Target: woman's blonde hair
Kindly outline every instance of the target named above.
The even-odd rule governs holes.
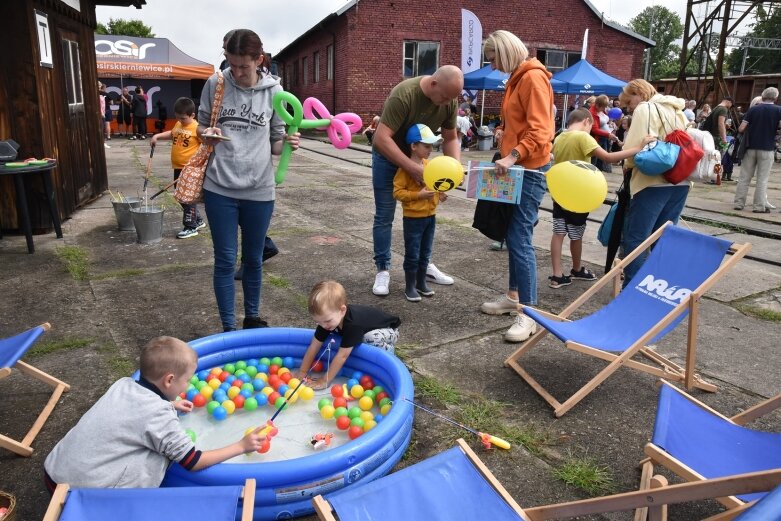
[[[596,96],[591,96],[584,101],[584,105],[588,105],[589,107],[595,104],[596,102]]]
[[[623,89],[622,94],[618,97],[622,105],[624,105],[626,99],[626,104],[628,104],[628,97],[635,95],[640,95],[643,99],[643,101],[649,101],[657,92],[651,84],[642,79],[635,79],[627,83]]]
[[[339,311],[342,305],[347,305],[347,298],[345,288],[339,283],[332,280],[326,280],[317,283],[313,288],[310,293],[308,301],[308,310],[311,316],[321,315],[327,312]]]
[[[483,53],[493,52],[495,57],[494,64],[497,69],[503,72],[511,73],[524,61],[528,58],[529,54],[528,49],[518,37],[509,31],[503,30],[497,30],[490,34],[486,40],[484,46]]]
[[[606,108],[609,104],[609,100],[608,96],[603,94],[596,97],[594,103],[597,108]]]

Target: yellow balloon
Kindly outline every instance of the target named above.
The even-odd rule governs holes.
[[[599,208],[603,203],[608,191],[606,179],[601,171],[594,164],[573,160],[559,163],[553,166],[546,174],[546,182],[552,198],[564,209],[572,212],[587,213]]]
[[[425,167],[423,175],[426,186],[431,190],[441,192],[446,192],[460,185],[464,177],[463,167],[459,161],[449,156],[438,156],[429,161]]]

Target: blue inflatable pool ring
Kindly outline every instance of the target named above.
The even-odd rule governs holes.
[[[222,463],[198,472],[187,471],[177,464],[171,465],[161,486],[207,486],[243,484],[246,478],[255,478],[257,485],[254,520],[288,519],[313,513],[311,498],[319,494],[333,496],[346,486],[359,486],[386,475],[403,455],[409,443],[412,430],[413,406],[403,398],[414,399],[414,388],[410,373],[398,358],[376,347],[361,344],[353,350],[345,365],[349,374],[358,371],[370,375],[387,389],[394,402],[390,412],[376,427],[354,440],[341,446],[300,458],[262,463]],[[191,341],[189,345],[199,354],[198,371],[242,360],[272,356],[301,360],[313,336],[313,330],[289,328],[262,328],[219,334]]]

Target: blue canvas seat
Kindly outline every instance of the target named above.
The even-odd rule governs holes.
[[[244,487],[236,486],[115,489],[70,489],[66,483],[58,485],[53,495],[43,521],[160,521],[192,521],[196,519],[207,519],[211,521],[251,521],[253,517],[256,481],[248,478]]]
[[[20,360],[27,351],[50,327],[48,322],[20,334],[0,340],[0,379],[9,376],[14,368],[27,375],[52,387],[53,391],[47,403],[30,429],[20,442],[5,435],[0,434],[0,446],[22,456],[29,456],[33,453],[32,443],[50,415],[62,394],[70,389],[69,385],[50,375]]]
[[[751,244],[736,245],[722,239],[694,232],[668,222],[659,229],[558,315],[523,305],[522,311],[543,327],[506,359],[505,365],[513,369],[552,406],[557,417],[562,416],[619,368],[624,366],[684,384],[687,389],[696,388],[712,392],[716,390],[715,386],[702,380],[695,372],[699,302],[704,293],[750,250]],[[550,332],[568,348],[610,362],[605,368],[564,402],[560,402],[537,381],[519,362],[521,357],[540,342]],[[673,329],[687,316],[689,329],[685,366],[680,366],[647,347]],[[569,320],[570,316],[591,297],[612,282],[614,289],[614,299],[598,311],[577,320]],[[623,267],[649,249],[653,248],[641,268],[624,290],[618,293]],[[650,365],[631,358],[640,353],[656,365]],[[722,262],[729,251],[733,254]]]
[[[647,488],[646,478],[653,473],[654,465],[660,465],[689,481],[696,481],[723,477],[745,473],[781,469],[781,433],[766,432],[749,429],[744,424],[781,406],[781,393],[742,413],[731,418],[726,417],[666,382],[661,382],[657,412],[652,441],[646,445],[645,452],[649,459],[643,463],[641,489]],[[719,501],[731,510],[747,503],[762,498],[763,493],[720,497]]]
[[[712,498],[720,495],[744,492],[767,491],[781,484],[781,469],[718,479],[669,486],[662,477],[657,478],[658,487],[650,490],[637,491],[590,499],[522,509],[480,459],[463,440],[459,439],[456,447],[369,483],[345,488],[313,499],[314,507],[321,521],[337,521],[334,512],[340,521],[383,521],[410,520],[445,521],[474,519],[498,521],[513,520],[536,521],[627,510],[643,507],[651,508],[657,519],[666,519],[666,505]]]

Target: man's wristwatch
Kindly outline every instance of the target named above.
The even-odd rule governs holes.
[[[512,149],[510,153],[511,156],[516,160],[518,160],[520,157],[520,153],[516,150],[518,149]]]

